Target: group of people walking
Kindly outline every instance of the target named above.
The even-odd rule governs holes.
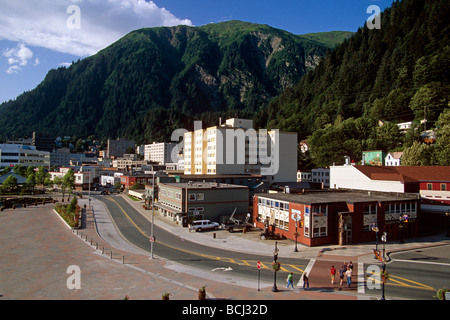
[[[336,280],[336,273],[339,272],[340,281],[340,285],[343,285],[344,279],[345,278],[346,278],[347,286],[350,287],[352,282],[353,268],[353,264],[351,260],[349,263],[345,262],[344,263],[338,271],[335,269],[334,265],[332,265],[330,270],[331,278],[331,284],[334,285]],[[303,282],[303,289],[309,289],[309,279],[308,275],[305,271],[302,276]],[[290,288],[294,289],[293,282],[293,274],[292,272],[288,275],[287,280],[287,288],[292,287]]]
[[[349,287],[351,286],[353,270],[353,264],[351,260],[349,263],[345,262],[344,263],[339,270],[340,284],[341,285],[343,285],[344,278],[346,278],[348,288]],[[336,272],[334,265],[333,264],[330,270],[331,278],[331,284],[335,284]]]

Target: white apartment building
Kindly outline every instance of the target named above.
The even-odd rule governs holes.
[[[50,152],[36,150],[35,146],[24,145],[20,144],[0,144],[0,168],[11,167],[18,165],[24,166],[26,167],[30,166],[37,167],[39,166],[50,167]]]
[[[157,143],[153,142],[153,144],[148,144],[144,146],[144,160],[148,161],[152,161],[163,165],[173,162],[171,158],[172,149],[178,144],[174,143],[167,143],[165,142],[161,143]]]
[[[253,120],[233,118],[227,120],[225,124],[204,129],[198,129],[184,134],[184,174],[211,175],[236,174],[256,174],[265,176],[267,180],[290,182],[296,181],[297,163],[297,133],[280,133],[274,130],[265,132],[253,130]]]

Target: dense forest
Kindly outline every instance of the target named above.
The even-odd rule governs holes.
[[[334,163],[342,165],[345,156],[349,156],[355,161],[361,160],[363,150],[383,149],[388,151],[407,150],[413,146],[421,146],[416,142],[422,130],[441,124],[439,133],[444,137],[442,125],[446,115],[442,114],[441,122],[436,123],[443,110],[449,108],[450,94],[450,83],[449,2],[445,0],[406,0],[394,2],[392,6],[381,13],[381,29],[370,29],[364,25],[352,36],[326,55],[317,68],[306,75],[295,86],[288,88],[280,95],[256,118],[259,126],[299,132],[299,139],[308,139],[311,153],[301,156],[303,165],[328,166]],[[430,164],[450,164],[449,159],[441,149],[442,155],[431,152],[423,162]],[[413,121],[413,128],[405,134],[401,133],[395,123]],[[450,145],[450,140],[440,140],[441,145]],[[425,145],[420,148],[429,150]],[[421,124],[425,118],[427,123]],[[385,124],[380,126],[380,120]]]
[[[326,45],[315,39],[295,35],[268,26],[236,21],[229,21],[200,27],[183,26],[147,28],[134,31],[95,55],[73,63],[70,67],[50,71],[42,83],[33,90],[23,94],[16,99],[0,105],[0,138],[28,136],[34,131],[52,134],[85,137],[93,135],[100,139],[122,137],[133,139],[140,143],[169,139],[174,129],[192,127],[194,119],[203,121],[207,124],[218,124],[218,117],[236,116],[251,117],[284,89],[293,86],[302,76],[315,67],[328,48],[335,46],[336,42],[348,37],[348,33],[338,33],[328,37]]]

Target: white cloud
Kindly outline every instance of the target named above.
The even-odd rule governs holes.
[[[22,70],[19,66],[15,65],[14,65],[10,67],[6,70],[7,75],[8,74],[15,74]]]
[[[33,52],[22,43],[19,43],[16,48],[8,49],[4,50],[2,54],[4,57],[8,58],[8,63],[11,64],[17,64],[21,66],[23,66],[27,65],[28,61],[33,57]]]
[[[5,72],[9,74],[14,74],[18,73],[23,69],[21,68],[27,65],[29,61],[33,56],[33,52],[23,43],[19,43],[16,48],[8,48],[3,50],[2,54],[7,60],[9,65],[12,65]],[[39,65],[39,60],[37,57],[34,62],[34,66]]]
[[[10,1],[2,1],[0,13],[0,38],[23,43],[32,46],[38,46],[83,57],[94,54],[105,47],[121,38],[130,31],[141,28],[159,26],[192,25],[190,20],[178,18],[164,8],[159,8],[153,1],[137,0],[44,0],[37,1],[33,0]],[[78,6],[79,10],[67,10],[72,5]]]

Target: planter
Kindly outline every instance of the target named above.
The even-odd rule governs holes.
[[[170,300],[169,295],[170,297],[170,293],[164,293],[162,296],[162,300]]]
[[[206,300],[206,289],[205,287],[201,287],[203,288],[199,289],[198,294],[198,299],[201,300]]]

